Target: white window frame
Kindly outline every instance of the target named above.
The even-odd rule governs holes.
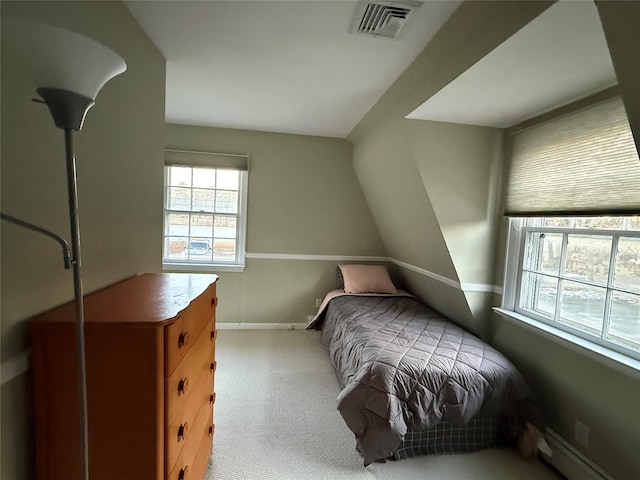
[[[562,343],[567,343],[581,351],[586,351],[600,360],[604,359],[615,366],[622,365],[633,369],[640,374],[640,353],[581,331],[519,307],[519,298],[522,280],[526,238],[526,234],[529,230],[561,233],[605,235],[632,237],[640,238],[640,231],[628,230],[599,230],[526,226],[526,218],[509,218],[509,224],[504,277],[503,294],[501,308],[495,308],[496,312],[505,318],[524,324],[528,327]]]
[[[170,272],[241,272],[245,270],[246,247],[248,182],[248,170],[213,166],[165,164],[163,186],[163,218],[162,247],[162,263],[163,271]],[[239,175],[239,205],[236,217],[237,228],[236,249],[236,259],[232,262],[211,261],[201,262],[189,260],[181,261],[166,260],[164,250],[166,233],[165,224],[167,213],[175,210],[167,209],[168,173],[168,169],[172,166],[181,166],[191,168],[225,169],[237,171]],[[186,213],[199,213],[193,210]],[[181,213],[184,211],[176,211]]]

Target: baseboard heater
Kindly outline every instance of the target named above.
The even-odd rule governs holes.
[[[611,475],[580,452],[571,445],[563,438],[551,429],[547,428],[545,437],[549,445],[553,451],[553,455],[549,457],[544,455],[542,457],[569,480],[616,480]]]

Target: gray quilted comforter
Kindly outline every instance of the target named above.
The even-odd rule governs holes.
[[[408,430],[426,430],[441,422],[464,424],[476,416],[503,416],[513,422],[524,418],[544,431],[542,419],[534,398],[520,374],[504,356],[483,341],[452,323],[413,298],[397,297],[339,296],[328,303],[322,329],[322,343],[328,348],[331,360],[343,389],[338,397],[338,408],[345,422],[356,436],[358,448],[366,464],[392,455]]]

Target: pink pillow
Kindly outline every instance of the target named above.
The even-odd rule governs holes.
[[[344,289],[345,293],[379,293],[396,294],[397,291],[388,274],[386,265],[372,265],[354,264],[352,265],[339,265],[344,281]]]

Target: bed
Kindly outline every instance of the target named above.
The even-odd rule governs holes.
[[[349,280],[350,272],[341,265],[345,287],[328,293],[315,317],[307,327],[321,329],[321,341],[326,348],[342,389],[337,400],[337,406],[346,424],[356,437],[356,445],[366,464],[427,454],[463,453],[490,447],[505,442],[518,441],[525,456],[534,453],[544,430],[544,421],[533,394],[515,367],[498,351],[421,303],[409,293],[394,288],[384,266],[376,266],[378,273],[384,269],[384,286],[371,285],[371,268],[364,268],[365,287],[354,288]]]

